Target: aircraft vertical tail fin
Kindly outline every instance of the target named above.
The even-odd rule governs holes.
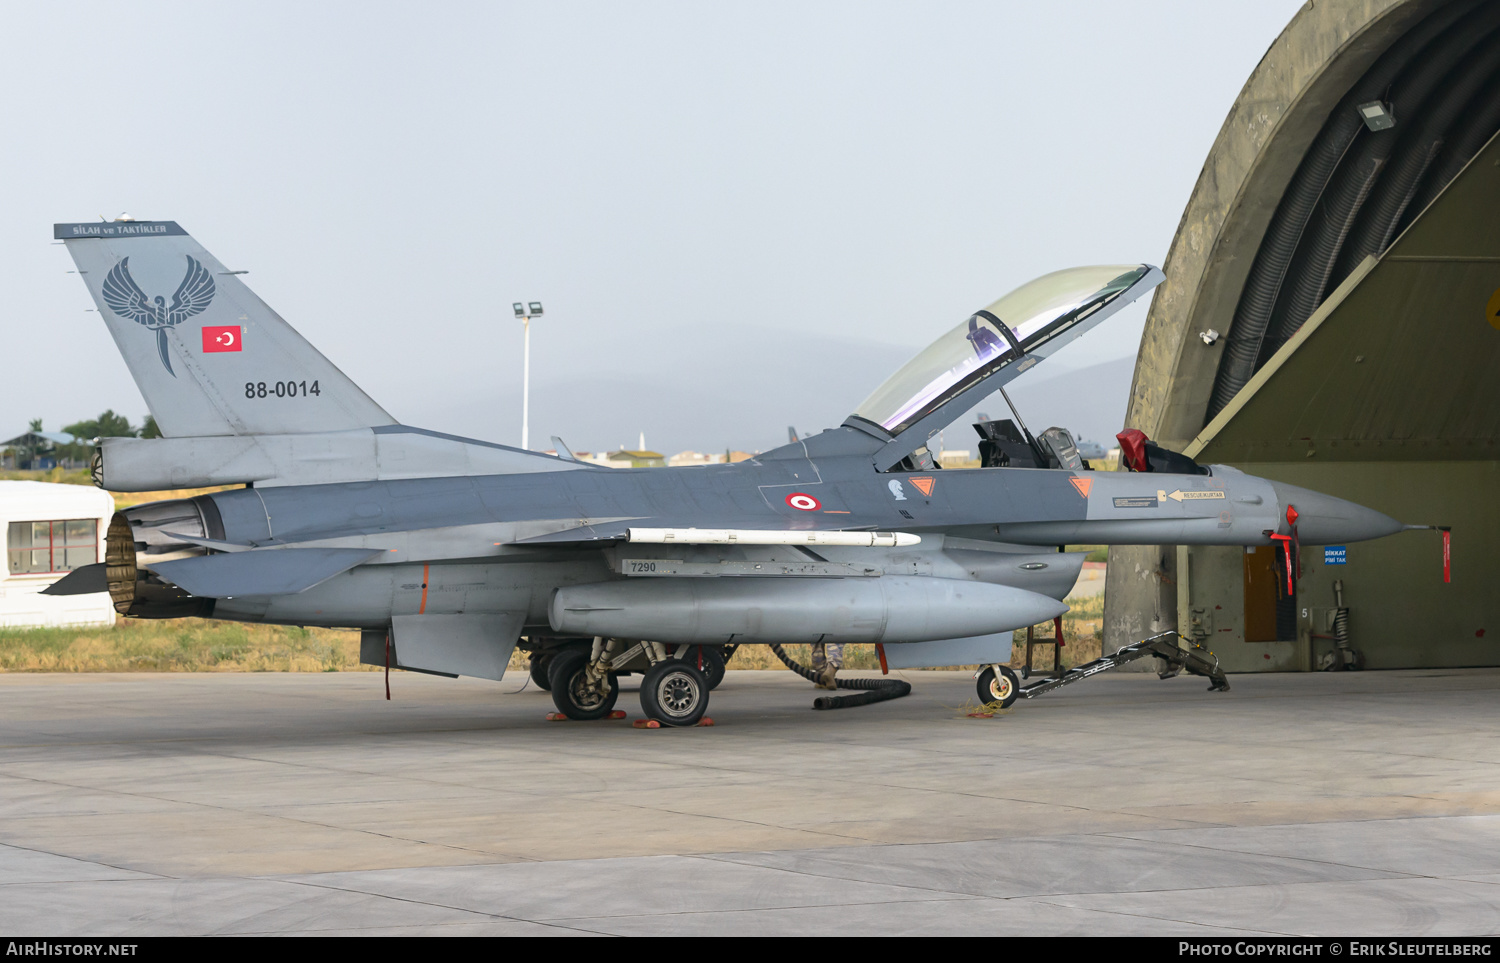
[[[336,431],[395,424],[395,420],[178,225],[169,221],[119,221],[55,225],[54,236],[64,242],[164,436],[292,434]]]

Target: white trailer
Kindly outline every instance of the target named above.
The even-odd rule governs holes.
[[[116,614],[107,592],[55,597],[39,593],[74,569],[104,561],[105,535],[115,507],[110,494],[92,487],[25,481],[0,481],[0,537],[3,541],[6,566],[0,577],[0,627],[112,624]]]

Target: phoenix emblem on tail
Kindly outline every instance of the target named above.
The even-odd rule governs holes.
[[[191,256],[186,256],[187,270],[169,306],[161,295],[150,299],[132,278],[128,267],[129,257],[123,258],[107,275],[102,288],[103,300],[116,315],[133,320],[156,332],[159,355],[165,369],[175,377],[169,356],[166,330],[203,311],[209,306],[217,290],[212,274]]]

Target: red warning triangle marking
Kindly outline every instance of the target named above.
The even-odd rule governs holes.
[[[1071,483],[1081,496],[1087,499],[1091,490],[1093,479],[1075,477],[1070,478]]]
[[[921,491],[924,496],[930,497],[935,486],[935,478],[929,477],[912,477],[908,479],[914,487]]]

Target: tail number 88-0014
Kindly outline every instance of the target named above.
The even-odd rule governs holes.
[[[244,388],[246,398],[265,398],[269,397],[284,398],[316,396],[321,394],[318,381],[314,381],[309,384],[307,381],[281,381],[269,382],[261,381],[259,382],[246,382]]]

